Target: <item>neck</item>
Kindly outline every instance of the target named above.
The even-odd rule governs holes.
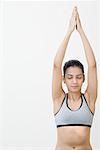
[[[68,94],[68,98],[73,101],[78,101],[80,99],[81,95],[81,91],[75,92],[73,92],[69,91]]]

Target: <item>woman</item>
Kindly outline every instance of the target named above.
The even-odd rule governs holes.
[[[94,56],[93,51],[85,34],[82,27],[79,16],[78,12],[77,7],[74,7],[72,15],[70,21],[67,33],[58,50],[56,55],[54,59],[53,71],[52,90],[52,96],[53,100],[54,112],[55,122],[57,126],[57,142],[55,150],[74,150],[72,149],[79,150],[92,150],[91,144],[90,141],[90,130],[92,123],[95,110],[95,106],[97,95],[97,76],[96,61]],[[84,68],[81,62],[77,60],[70,60],[64,64],[63,68],[63,72],[64,74],[62,77],[62,63],[70,37],[72,33],[75,29],[78,31],[82,40],[84,48],[88,66],[87,86],[85,91],[86,92],[82,93],[81,92],[82,85],[85,79],[84,70]],[[65,93],[62,87],[62,80],[63,80],[68,89],[68,93]]]

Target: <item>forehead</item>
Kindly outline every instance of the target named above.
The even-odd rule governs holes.
[[[66,73],[66,74],[70,74],[75,75],[82,74],[82,72],[81,68],[74,66],[75,67],[71,67],[67,68]]]

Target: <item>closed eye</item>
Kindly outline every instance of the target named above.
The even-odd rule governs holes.
[[[83,77],[77,77],[77,79],[81,79]]]
[[[68,79],[72,79],[74,77],[72,76],[67,76]],[[77,79],[81,79],[83,77],[81,76],[76,76]]]
[[[68,79],[72,79],[72,77],[68,77]]]
[[[79,75],[76,75],[77,80],[78,79],[81,79],[83,77],[80,73]],[[74,78],[73,77],[73,75],[67,74],[67,78],[70,79]]]

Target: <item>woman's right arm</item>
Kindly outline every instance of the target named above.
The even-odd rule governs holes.
[[[68,31],[66,35],[65,36],[65,37],[62,42],[58,49],[58,50],[54,59],[54,66],[61,68],[62,64],[65,54],[66,50],[69,40],[70,36],[71,36],[71,32]]]
[[[52,86],[52,96],[53,100],[55,100],[62,96],[63,92],[64,94],[62,87],[62,64],[65,54],[66,50],[70,37],[72,33],[76,27],[76,7],[74,7],[71,19],[70,21],[68,30],[66,35],[65,36],[65,37],[58,49],[58,50],[54,59],[53,67],[53,71]]]

